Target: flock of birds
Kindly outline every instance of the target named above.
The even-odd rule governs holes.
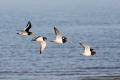
[[[56,34],[56,39],[51,41],[52,42],[59,44],[63,44],[69,42],[67,38],[68,37],[62,36],[62,35],[60,31],[55,27],[54,26],[55,36]],[[84,53],[80,55],[87,56],[91,56],[96,54],[97,53],[93,50],[95,49],[92,49],[89,45],[82,43],[79,44],[84,48]],[[48,40],[48,38],[46,37],[39,36],[34,38],[33,37],[32,41],[36,41],[40,42],[40,46],[41,44],[40,49],[40,54],[43,52],[46,46],[46,44],[45,40]],[[32,32],[29,31],[32,26],[30,21],[29,20],[24,30],[22,30],[18,33],[17,34],[25,36],[27,36],[35,34],[36,33]]]

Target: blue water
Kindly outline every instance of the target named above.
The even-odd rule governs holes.
[[[87,0],[83,1],[81,0],[77,0],[73,2],[73,0],[67,1],[62,1],[64,0],[59,1],[55,0],[48,1],[48,0],[43,1],[41,0],[37,1],[31,0],[25,0],[27,1],[21,0],[22,1],[14,0],[1,0],[0,3],[0,80],[93,80],[91,79],[98,80],[109,80],[120,79],[120,48],[120,20],[120,11],[119,9],[120,1],[116,0],[114,2],[111,0],[94,0],[91,2]],[[60,45],[49,42],[55,38],[53,27],[55,26],[61,31],[64,36],[68,37],[70,42],[65,44]],[[81,56],[83,52],[83,48],[79,45],[79,41],[87,44],[94,48],[98,54],[94,56],[89,57]],[[40,55],[40,42],[33,42],[30,40],[38,35],[48,37],[47,46],[44,52]],[[35,35],[27,36],[22,36],[15,34],[20,30],[24,29],[28,20],[32,21],[32,26],[31,31],[35,32]],[[112,77],[116,75],[118,77]]]

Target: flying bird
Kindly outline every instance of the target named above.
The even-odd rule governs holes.
[[[29,31],[32,26],[30,21],[29,20],[24,30],[22,30],[18,33],[17,34],[21,35],[26,36],[34,34],[34,32],[31,32]]]
[[[80,43],[80,44],[84,49],[84,53],[80,55],[87,56],[92,56],[96,54],[96,52],[91,48],[89,48],[91,47],[86,44]]]
[[[40,54],[43,52],[46,46],[46,44],[45,40],[49,40],[48,39],[47,37],[43,37],[39,36],[31,40],[34,41],[40,42],[40,46],[41,44],[40,49]]]
[[[68,42],[68,41],[67,37],[63,36],[62,35],[60,31],[55,27],[54,26],[54,31],[56,36],[56,40],[52,40],[51,42],[56,42],[54,43],[60,44]]]

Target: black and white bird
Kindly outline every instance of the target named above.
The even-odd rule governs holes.
[[[29,31],[32,26],[30,21],[29,20],[24,30],[22,30],[18,33],[17,34],[21,35],[26,36],[34,34],[34,32],[31,32]]]
[[[54,31],[56,36],[56,40],[52,40],[51,42],[56,42],[54,43],[60,44],[68,42],[68,40],[64,35],[63,37],[59,30],[55,27],[54,26]]]
[[[49,40],[48,39],[47,37],[43,37],[39,36],[33,39],[32,40],[32,41],[36,41],[40,42],[40,46],[41,44],[40,49],[40,54],[43,52],[46,46],[46,44],[45,40]]]
[[[80,43],[80,44],[84,49],[84,53],[80,55],[87,56],[92,56],[96,54],[96,52],[91,48],[89,48],[91,47],[86,44]]]

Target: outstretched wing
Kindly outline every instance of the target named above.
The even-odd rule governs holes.
[[[40,47],[40,54],[43,52],[46,46],[46,42],[44,41],[40,42],[41,46]]]
[[[86,44],[80,43],[80,44],[84,49],[84,54],[90,54],[91,56],[90,48],[91,47]]]
[[[30,21],[28,21],[28,22],[24,30],[24,31],[29,32],[29,30],[32,26]]]
[[[54,27],[54,29],[56,36],[56,40],[62,40],[62,35],[56,27]]]
[[[42,37],[40,36],[33,38],[32,41],[43,41]]]

